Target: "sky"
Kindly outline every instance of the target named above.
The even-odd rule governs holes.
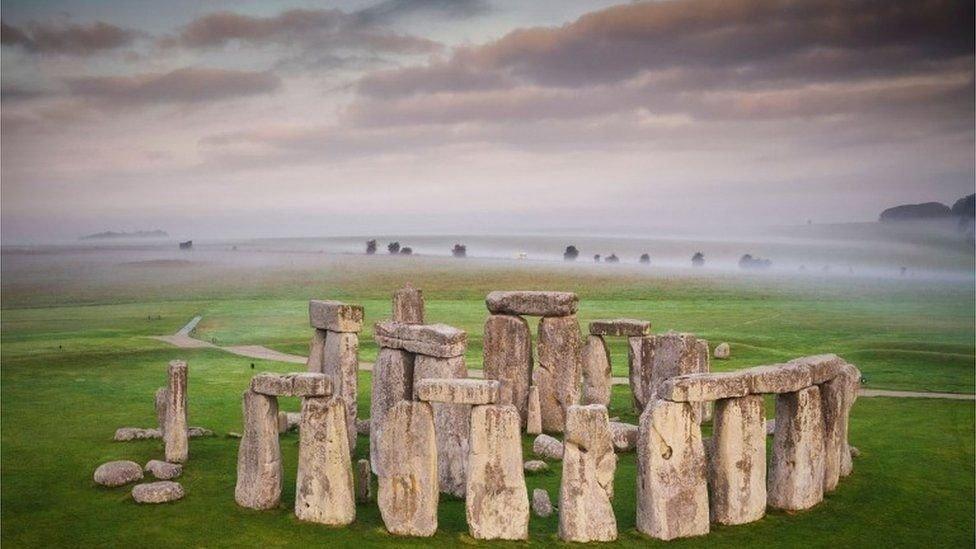
[[[901,203],[951,202],[974,191],[974,8],[971,0],[846,1],[684,0],[652,2],[473,0],[388,0],[321,2],[266,2],[98,0],[72,2],[5,0],[1,8],[0,239],[5,243],[67,241],[92,232],[161,229],[196,238],[394,234],[483,234],[520,232],[625,233],[640,236],[668,229],[722,233],[732,227],[870,221],[884,208]]]

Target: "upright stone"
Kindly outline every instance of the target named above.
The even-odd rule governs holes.
[[[513,404],[519,412],[521,424],[525,426],[528,416],[528,408],[529,388],[532,382],[532,372],[533,366],[531,332],[528,324],[522,317],[509,315],[499,315],[491,314],[485,322],[483,344],[483,366],[485,378],[500,381],[499,404]]]
[[[382,422],[382,430],[398,436],[386,436],[380,439],[379,455],[382,462],[379,475],[378,505],[387,530],[393,535],[428,537],[437,531],[438,483],[437,451],[432,410],[430,404],[422,402],[400,401],[389,409]]]
[[[528,538],[529,504],[522,462],[520,417],[516,408],[511,405],[481,405],[473,408],[471,414],[471,427],[470,450],[468,455],[466,499],[466,515],[470,533],[473,538],[485,540],[523,540]]]
[[[327,337],[323,355],[323,372],[332,377],[334,381],[333,394],[339,396],[343,400],[346,416],[346,431],[348,438],[348,447],[351,455],[355,450],[356,442],[356,421],[358,414],[358,333],[342,333],[330,332]]]
[[[703,535],[709,533],[709,511],[706,475],[706,459],[699,426],[693,404],[655,400],[647,406],[640,418],[638,452],[637,511],[637,530],[660,540]]]
[[[161,434],[165,431],[166,417],[169,397],[168,396],[168,389],[165,387],[161,387],[156,391],[154,405],[155,403],[155,410],[157,418],[158,428]]]
[[[275,508],[280,502],[282,483],[282,463],[277,428],[278,401],[276,397],[246,391],[243,396],[244,433],[239,448],[235,494],[235,501],[243,507],[261,510]]]
[[[421,290],[414,287],[408,283],[405,287],[395,290],[393,298],[393,320],[408,324],[424,324],[424,319],[425,307],[424,298]]]
[[[315,328],[310,342],[309,353],[306,364],[308,372],[317,373],[324,373],[324,354],[328,331],[323,329]]]
[[[347,525],[354,521],[356,513],[350,455],[346,430],[346,416],[344,403],[340,396],[328,397],[311,397],[303,399],[300,430],[301,434],[300,441],[296,490],[295,512],[298,519],[333,526]]]
[[[574,406],[567,409],[562,475],[559,499],[559,539],[572,542],[613,541],[617,536],[617,528],[612,506],[614,473],[616,468],[616,457],[612,441],[607,410],[603,405]]]
[[[841,375],[845,377],[847,381],[847,393],[845,399],[845,410],[841,425],[845,451],[842,453],[840,463],[840,474],[842,477],[850,475],[853,471],[852,451],[849,441],[849,414],[859,394],[861,374],[860,370],[851,364],[844,364]]]
[[[549,432],[562,432],[564,428],[566,409],[578,403],[580,390],[580,332],[576,315],[559,317],[544,317],[539,321],[538,353],[539,365],[533,371],[533,384],[538,387],[543,430]]]
[[[332,332],[357,332],[361,331],[364,314],[363,307],[359,305],[348,304],[337,301],[325,300],[309,300],[309,315],[310,325],[314,328],[323,329]]]
[[[371,472],[371,466],[369,460],[365,459],[359,459],[356,465],[356,477],[355,481],[356,497],[357,502],[362,503],[366,503],[370,501],[372,497]]]
[[[537,435],[542,433],[542,427],[541,408],[538,387],[532,385],[529,389],[527,402],[526,425],[526,433],[532,435]]]
[[[849,414],[857,395],[860,374],[854,366],[845,363],[837,376],[820,386],[825,431],[824,436],[825,446],[824,463],[824,491],[829,492],[835,490],[841,476],[845,476],[850,473],[852,462],[848,440]]]
[[[686,374],[707,372],[709,367],[708,348],[706,341],[697,339],[693,334],[670,332],[654,336],[652,344],[652,362],[649,382],[645,389],[645,395],[648,400],[656,398],[659,390],[665,381],[673,377]],[[705,411],[711,409],[703,403],[699,403],[693,406],[696,412],[696,420],[700,422],[711,415]],[[649,355],[645,347],[644,359]]]
[[[380,348],[374,366],[372,376],[370,412],[370,462],[375,474],[380,475],[381,460],[379,458],[379,449],[383,426],[383,420],[388,410],[398,402],[404,400],[411,400],[413,393],[414,359],[413,355],[401,350],[385,348]]]
[[[713,450],[710,454],[708,476],[711,500],[710,504],[711,520],[716,523],[730,525],[742,524],[758,520],[764,515],[766,504],[766,464],[764,402],[762,395],[749,395],[742,397],[718,400],[715,404],[713,424]]]
[[[819,387],[811,386],[796,392],[777,395],[776,420],[768,482],[768,504],[773,507],[786,510],[803,510],[814,506],[823,499],[824,479],[824,424]]]
[[[163,430],[163,435],[165,446],[165,460],[172,463],[183,463],[187,461],[188,455],[187,383],[188,368],[186,362],[177,360],[169,362],[168,368],[167,408],[165,426]]]
[[[628,369],[629,383],[635,410],[640,414],[644,409],[649,401],[648,389],[651,382],[651,370],[653,361],[654,343],[654,336],[633,337],[628,338]]]
[[[466,404],[455,404],[436,402],[431,404],[433,409],[438,457],[438,472],[440,492],[464,498],[465,493],[467,456],[468,454],[471,406]],[[467,373],[463,356],[448,358],[439,358],[422,355],[416,355],[414,366],[414,384],[424,379],[465,378]]]
[[[608,407],[610,402],[612,377],[610,357],[609,351],[603,337],[598,335],[589,335],[587,339],[581,356],[583,385],[582,392],[582,405],[597,404]]]

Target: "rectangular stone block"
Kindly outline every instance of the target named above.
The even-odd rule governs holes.
[[[581,386],[581,346],[579,325],[575,315],[559,317],[544,317],[540,320],[538,330],[538,365],[533,371],[533,384],[538,387],[543,430],[549,432],[563,432],[566,409],[570,406],[578,404]]]
[[[578,308],[578,298],[575,293],[567,292],[543,291],[493,291],[486,296],[486,304],[489,311],[495,314],[502,314],[536,316],[566,316],[575,314]]]
[[[483,369],[485,378],[499,381],[500,385],[498,404],[513,404],[519,411],[522,425],[526,425],[528,414],[528,396],[532,378],[533,362],[531,329],[524,318],[512,315],[500,315],[490,314],[485,322],[483,336]]]
[[[764,516],[767,498],[766,485],[766,464],[764,400],[762,395],[750,395],[744,397],[723,399],[716,401],[713,428],[712,448],[709,456],[708,481],[710,492],[710,513],[713,522],[729,525],[742,524],[758,520]]]
[[[328,332],[323,329],[314,329],[309,348],[309,355],[306,362],[306,370],[313,373],[324,373],[324,352],[326,339]]]
[[[586,405],[593,404],[599,404],[609,408],[612,382],[612,373],[609,351],[602,336],[590,335],[586,339],[581,355],[582,389],[582,404]]]
[[[256,393],[272,396],[290,396],[295,397],[328,396],[332,395],[332,378],[326,374],[302,372],[304,373],[275,374],[271,373],[262,373],[253,377],[251,381],[251,390]]]
[[[309,313],[310,325],[314,328],[322,329],[334,332],[359,332],[362,328],[364,313],[362,306],[343,303],[338,301],[322,300],[310,300],[309,305]]]
[[[351,462],[346,429],[346,410],[341,396],[331,398],[321,397],[304,398],[302,402],[298,467],[296,487],[295,514],[299,520],[334,526],[347,525],[354,521],[356,513]]]
[[[383,436],[377,453],[382,461],[378,475],[378,507],[387,530],[393,535],[427,537],[436,534],[438,519],[438,460],[433,413],[430,404],[421,402],[400,401],[391,408],[382,420],[384,432],[397,433],[397,436]]]
[[[370,441],[370,463],[374,473],[379,475],[382,464],[378,454],[383,434],[383,421],[388,411],[397,403],[404,400],[411,400],[413,395],[414,356],[405,351],[387,348],[380,348],[373,368],[370,404],[370,427],[369,431]]]
[[[822,384],[838,376],[845,362],[843,359],[834,354],[824,354],[797,358],[788,362],[791,364],[797,364],[801,365],[809,371],[811,384],[816,385]]]
[[[243,395],[244,432],[239,447],[235,493],[235,501],[242,507],[261,510],[276,508],[280,502],[283,472],[277,425],[278,402],[276,397],[246,391]]]
[[[416,382],[415,390],[418,400],[430,402],[436,402],[458,404],[479,405],[495,403],[498,399],[500,385],[498,381],[490,380],[466,379],[424,379]]]
[[[438,461],[438,472],[440,491],[458,497],[465,497],[467,456],[469,445],[469,438],[471,405],[435,402],[431,403],[435,426]],[[468,375],[463,356],[448,358],[438,358],[419,354],[414,361],[414,399],[417,399],[417,388],[424,379],[441,379],[464,378]]]
[[[614,541],[617,537],[617,526],[612,504],[614,490],[613,483],[617,462],[606,408],[601,405],[578,406],[574,405],[567,409],[562,473],[559,500],[559,538],[565,541],[586,543],[596,541]]]
[[[359,365],[358,354],[359,345],[358,334],[354,333],[348,333],[328,332],[323,352],[323,372],[333,380],[333,393],[341,398],[345,405],[345,411],[347,418],[346,432],[349,439],[349,451],[354,453],[356,442],[356,421],[358,414],[358,369]]]
[[[521,418],[513,405],[485,405],[472,408],[470,450],[467,457],[466,516],[470,534],[473,538],[481,540],[527,540],[530,513],[523,467],[520,430]]]
[[[651,330],[651,322],[642,320],[630,319],[609,319],[607,320],[594,320],[589,325],[589,331],[590,335],[607,336],[637,337],[649,335]]]
[[[822,501],[824,484],[824,424],[820,391],[816,385],[795,392],[778,395],[776,403],[776,417],[772,456],[769,469],[767,493],[767,502],[770,507],[793,511],[808,509]]]
[[[404,350],[412,353],[441,358],[449,358],[463,355],[466,348],[467,336],[465,331],[443,324],[409,324],[393,321],[383,321],[375,324],[374,329],[374,338],[381,347]]]
[[[396,290],[393,297],[393,320],[409,324],[424,324],[425,303],[422,291],[408,284],[404,287]]]
[[[188,435],[187,392],[188,370],[187,363],[180,360],[174,360],[168,364],[168,385],[166,393],[167,402],[164,427],[162,431],[165,447],[165,459],[171,463],[185,463],[188,458]]]
[[[734,373],[702,373],[690,374],[674,377],[665,381],[657,393],[659,397],[668,400],[678,402],[702,402],[730,398],[742,397],[751,393],[747,377]]]

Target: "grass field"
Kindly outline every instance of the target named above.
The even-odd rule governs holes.
[[[801,283],[772,276],[753,278],[705,274],[692,277],[515,265],[511,263],[481,264],[418,258],[394,265],[384,258],[365,266],[361,259],[300,258],[276,268],[202,263],[177,269],[164,265],[125,268],[116,263],[59,262],[4,271],[0,347],[0,444],[0,542],[9,546],[298,546],[312,543],[357,546],[478,545],[466,535],[463,501],[442,498],[439,531],[433,541],[400,539],[386,535],[375,504],[359,505],[354,526],[336,530],[298,522],[292,513],[298,436],[283,435],[286,479],[282,508],[264,513],[239,509],[233,499],[238,441],[224,434],[241,430],[240,393],[256,370],[291,371],[296,366],[246,359],[211,349],[177,350],[146,336],[174,333],[195,314],[204,317],[195,335],[222,344],[262,344],[284,352],[304,353],[310,335],[305,311],[308,298],[337,298],[365,304],[368,324],[388,315],[391,290],[408,280],[426,291],[429,319],[462,327],[469,332],[468,366],[480,367],[484,296],[491,289],[537,288],[574,290],[581,295],[580,323],[602,317],[649,318],[657,331],[676,329],[732,344],[733,359],[713,362],[714,370],[728,370],[822,352],[837,352],[860,367],[870,388],[974,393],[974,294],[972,285],[890,280],[807,280]],[[850,477],[815,510],[794,514],[774,512],[756,524],[714,528],[709,537],[676,542],[672,545],[877,546],[972,546],[974,534],[974,403],[966,401],[861,398],[853,410],[851,440],[862,452]],[[160,441],[111,443],[116,427],[154,424],[153,391],[164,383],[166,362],[179,356],[190,363],[190,423],[217,430],[218,437],[190,441],[191,458],[181,479],[188,495],[180,503],[140,507],[131,501],[128,488],[96,488],[90,477],[97,464],[117,458],[143,462],[163,456]],[[659,545],[635,532],[635,455],[624,454],[617,469],[615,507],[622,546]],[[531,519],[531,545],[556,543],[556,517]],[[548,473],[527,477],[529,488],[545,487],[556,498],[560,468],[555,462]],[[634,422],[627,387],[615,387],[611,413]],[[360,374],[360,415],[368,416],[369,373]],[[620,341],[612,346],[615,373],[626,372],[626,352]],[[372,360],[376,350],[368,330],[362,336],[361,359]],[[360,437],[356,453],[367,456],[367,438]],[[283,409],[298,410],[298,401],[284,399]]]

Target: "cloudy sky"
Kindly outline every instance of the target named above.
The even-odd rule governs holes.
[[[972,0],[838,1],[691,0],[651,2],[476,0],[387,0],[322,2],[133,1],[59,2],[4,0],[2,8],[2,235],[4,243],[74,238],[88,232],[163,228],[175,235],[204,237],[351,235],[402,232],[492,233],[534,231],[647,233],[669,227],[715,229],[744,225],[873,220],[886,205],[934,200],[951,202],[974,188],[974,13]]]

